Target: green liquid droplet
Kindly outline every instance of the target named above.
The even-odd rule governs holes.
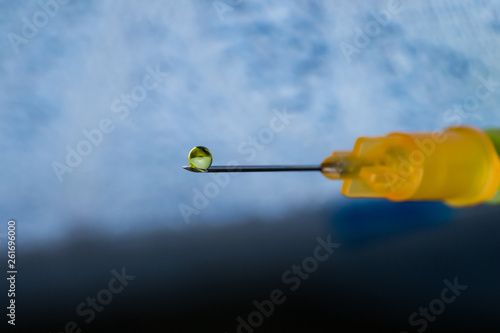
[[[212,163],[212,155],[208,148],[201,146],[197,146],[192,149],[189,153],[188,159],[189,163],[190,166],[195,169],[199,169],[200,171],[204,171],[208,169],[211,165]]]

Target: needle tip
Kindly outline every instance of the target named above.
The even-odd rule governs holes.
[[[199,169],[188,166],[184,166],[181,168],[185,168],[183,169],[193,172],[208,172],[205,170]]]

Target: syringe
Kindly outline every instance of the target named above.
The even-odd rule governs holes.
[[[382,137],[362,137],[358,138],[352,151],[334,152],[319,165],[306,166],[294,165],[284,166],[280,165],[270,166],[210,166],[205,169],[193,167],[183,167],[188,170],[198,172],[256,172],[279,171],[319,171],[329,179],[343,180],[342,193],[347,197],[384,198],[394,201],[421,200],[443,201],[451,206],[466,206],[488,201],[500,204],[500,130],[489,130],[483,131],[469,126],[458,126],[439,131],[423,133],[392,133]]]

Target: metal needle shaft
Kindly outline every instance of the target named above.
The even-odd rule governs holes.
[[[321,165],[307,166],[309,165],[290,165],[286,166],[274,165],[256,165],[254,166],[212,166],[205,170],[194,168],[187,166],[183,166],[183,168],[189,171],[196,172],[260,172],[283,171],[321,171],[322,169]]]

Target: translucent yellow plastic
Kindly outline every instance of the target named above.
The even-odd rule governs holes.
[[[483,131],[470,127],[452,127],[440,132],[426,133],[393,133],[383,137],[362,137],[357,140],[352,152],[335,152],[323,161],[323,173],[327,178],[344,180],[341,193],[349,197],[385,198],[394,201],[419,200],[439,200],[453,206],[467,206],[483,202],[494,197],[500,186],[500,160],[491,139]],[[334,170],[335,165],[341,173],[330,173],[325,170]]]
[[[484,132],[488,135],[495,147],[498,155],[500,156],[500,129],[488,129]],[[488,201],[488,203],[493,204],[500,204],[500,186],[497,191],[495,196]]]

